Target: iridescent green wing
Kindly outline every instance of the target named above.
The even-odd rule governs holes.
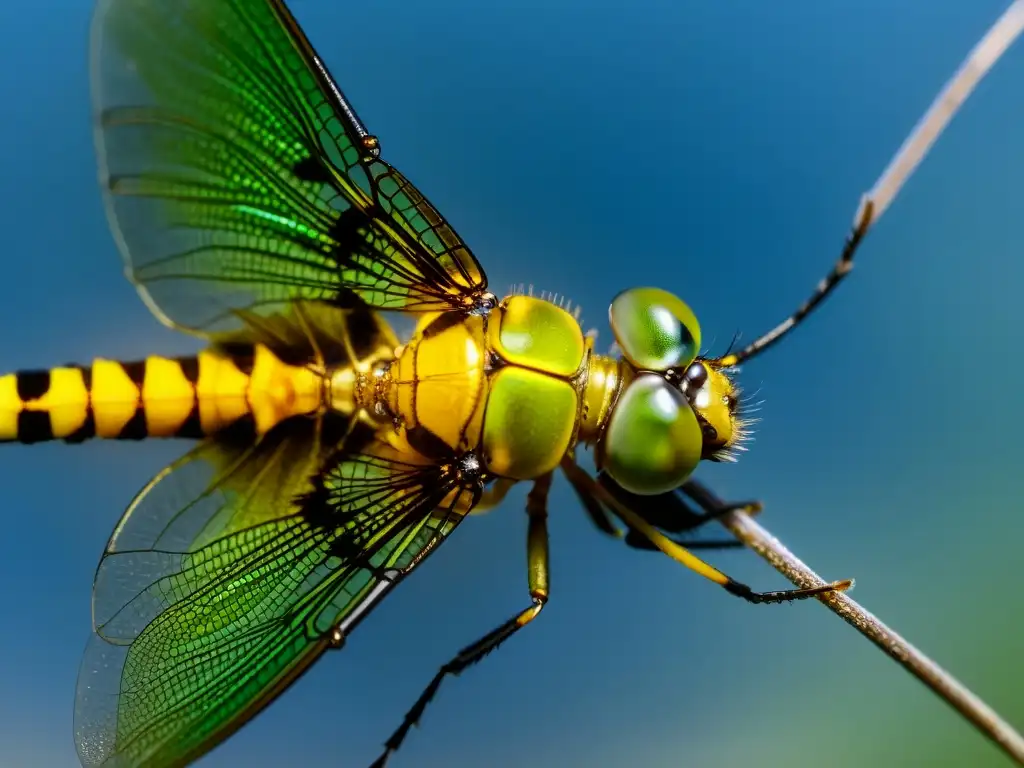
[[[323,652],[342,637],[452,531],[475,501],[476,489],[461,486],[457,476],[444,466],[405,462],[380,443],[332,452],[324,435],[317,439],[306,430],[321,427],[311,422],[287,422],[257,443],[225,437],[205,444],[154,480],[131,506],[111,540],[97,573],[94,598],[95,632],[82,663],[76,701],[75,740],[82,765],[131,767],[182,766],[207,752],[248,721],[299,676]],[[309,473],[321,461],[326,468]]]
[[[360,300],[376,308],[411,311],[470,309],[485,301],[486,278],[477,260],[431,204],[398,171],[379,158],[379,150],[281,0],[100,0],[93,22],[92,70],[97,149],[110,220],[132,279],[153,311],[166,323],[191,331],[220,330],[238,326],[231,309],[259,310],[298,298],[320,300],[348,307]]]

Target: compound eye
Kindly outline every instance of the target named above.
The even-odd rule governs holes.
[[[617,342],[627,360],[638,369],[662,372],[672,368],[685,368],[693,362],[700,349],[700,326],[692,310],[680,299],[669,292],[656,288],[629,288],[614,299],[609,310],[609,320]]]
[[[639,495],[659,494],[679,487],[692,473],[701,459],[703,447],[702,431],[697,419],[684,396],[663,378],[653,374],[643,374],[629,384],[616,405],[602,442],[601,451],[603,467],[614,480],[626,490]]]

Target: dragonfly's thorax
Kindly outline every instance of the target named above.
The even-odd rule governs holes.
[[[583,405],[578,440],[585,445],[592,445],[600,439],[606,428],[621,390],[632,374],[630,367],[621,359],[602,355],[590,354],[586,378],[583,383],[582,396]]]
[[[489,475],[520,480],[533,479],[553,470],[581,436],[588,436],[601,426],[614,395],[616,362],[593,356],[577,320],[559,306],[539,298],[517,295],[508,297],[488,312],[462,314],[449,312],[424,316],[409,342],[395,350],[394,359],[367,371],[350,373],[352,401],[364,413],[384,426],[395,446],[436,460],[474,452]]]

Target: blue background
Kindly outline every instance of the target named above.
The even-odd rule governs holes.
[[[749,339],[795,306],[835,258],[859,200],[965,54],[1005,7],[1005,0],[964,3],[644,0],[341,2],[293,0],[298,18],[392,161],[419,185],[476,250],[498,292],[519,281],[570,295],[607,348],[606,304],[629,284],[660,284],[690,301],[718,353],[738,329]],[[804,330],[744,371],[743,384],[766,401],[752,451],[738,464],[701,470],[725,497],[764,499],[764,523],[825,576],[858,578],[855,597],[930,653],[1016,724],[1024,725],[1020,568],[1024,365],[1020,354],[1024,268],[1024,98],[1024,49],[1018,44],[986,79],[866,242],[853,277]],[[394,766],[858,766],[1003,766],[1009,761],[931,694],[819,604],[749,607],[659,556],[629,550],[593,531],[560,480],[552,508],[553,597],[541,620],[479,666],[447,685]],[[86,66],[88,2],[1,3],[0,221],[4,228],[0,364],[11,369],[189,351],[195,346],[154,322],[122,276],[95,187]],[[183,448],[180,444],[6,447],[0,460],[3,549],[0,558],[0,764],[19,766],[73,766],[71,712],[78,662],[88,634],[90,577],[106,538],[132,493]],[[203,765],[367,764],[428,677],[451,653],[525,604],[522,492],[499,511],[474,520],[361,627],[343,653],[329,657]],[[781,578],[749,552],[726,552],[713,561],[759,589],[784,587]]]

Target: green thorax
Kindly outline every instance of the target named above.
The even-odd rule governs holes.
[[[543,299],[514,294],[486,314],[467,315],[453,323],[449,312],[425,318],[410,341],[398,350],[384,382],[357,388],[356,405],[371,413],[386,413],[389,421],[396,425],[394,442],[436,460],[444,453],[475,452],[491,475],[518,480],[534,479],[554,469],[579,437],[585,423],[588,371],[594,358],[577,320],[562,308]]]
[[[517,295],[505,299],[490,318],[488,345],[490,354],[489,394],[483,429],[482,454],[487,468],[497,475],[518,479],[533,479],[555,468],[576,437],[581,398],[580,383],[588,350],[578,320],[551,302],[527,296]]]

